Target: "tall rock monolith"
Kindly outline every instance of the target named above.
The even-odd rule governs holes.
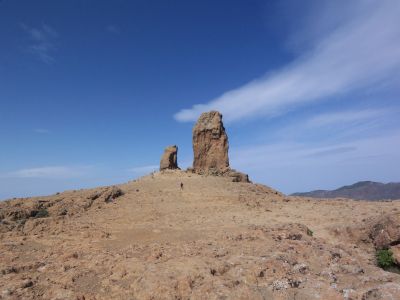
[[[216,111],[209,111],[211,112],[202,113],[193,129],[193,149],[194,155],[193,168],[195,172],[203,173],[206,172],[217,172],[221,173],[229,170],[228,147],[229,149],[228,139],[222,120],[222,115]]]
[[[175,145],[171,146],[169,146],[166,148],[165,149],[160,162],[160,171],[168,169],[180,169],[178,168],[177,157],[178,147]]]

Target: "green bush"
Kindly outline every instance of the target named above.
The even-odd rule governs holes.
[[[311,229],[307,228],[307,235],[309,236],[313,236],[313,231]]]
[[[386,269],[393,266],[395,264],[395,260],[394,260],[392,251],[390,250],[378,250],[376,254],[376,257],[378,266],[384,269]]]

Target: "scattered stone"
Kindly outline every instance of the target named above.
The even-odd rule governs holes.
[[[115,199],[123,195],[124,195],[124,193],[121,189],[116,186],[112,186],[105,189],[98,190],[94,192],[87,197],[88,200],[91,200],[87,204],[85,208],[87,209],[91,207],[96,200],[101,201],[103,201],[107,203],[111,202]]]
[[[64,216],[67,215],[68,211],[66,208],[62,208],[60,212],[59,213],[60,216]]]
[[[363,300],[377,300],[382,299],[382,294],[380,290],[378,289],[372,289],[363,294],[362,299]]]
[[[160,171],[168,169],[178,169],[177,158],[178,147],[175,145],[171,146],[167,146],[169,147],[165,148],[164,153],[161,159],[160,164]]]
[[[302,238],[302,234],[296,233],[290,233],[287,238],[287,239],[292,240],[301,240]]]
[[[124,193],[119,187],[113,186],[105,192],[104,193],[104,201],[107,203],[111,202],[117,198],[125,194]]]
[[[294,288],[298,288],[302,282],[301,280],[297,279],[290,279],[289,278],[288,283],[290,286],[290,287]]]
[[[283,290],[288,288],[289,286],[289,284],[287,280],[277,280],[272,283],[273,290]]]
[[[309,269],[308,265],[307,265],[303,263],[299,263],[301,264],[297,264],[293,267],[294,271],[296,271],[302,274],[306,274],[307,273]]]
[[[102,195],[103,191],[95,191],[95,192],[88,196],[88,200],[89,199],[93,201],[97,199]]]
[[[23,280],[21,284],[21,288],[28,288],[33,286],[33,281],[28,279],[24,280]]]
[[[230,170],[228,173],[228,176],[231,177],[232,177],[232,182],[250,182],[249,179],[248,175],[240,172],[238,172],[234,170]]]

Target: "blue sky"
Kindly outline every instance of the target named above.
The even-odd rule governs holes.
[[[222,112],[230,140],[230,158],[232,167],[248,173],[253,181],[269,185],[286,193],[316,189],[329,189],[361,180],[400,181],[400,75],[400,2],[396,0],[322,1],[318,0],[248,1],[131,1],[125,0],[103,1],[55,1],[1,0],[0,5],[0,199],[55,193],[63,190],[121,183],[145,174],[158,167],[160,157],[166,145],[175,144],[179,146],[178,161],[183,168],[190,166],[192,161],[191,132],[194,122],[201,112],[216,109]]]

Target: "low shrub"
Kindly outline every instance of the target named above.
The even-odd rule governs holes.
[[[395,262],[392,251],[390,250],[378,250],[376,254],[376,257],[378,266],[384,269],[390,268],[390,267],[394,266]]]
[[[311,229],[307,228],[307,235],[309,236],[313,236],[313,231]]]

